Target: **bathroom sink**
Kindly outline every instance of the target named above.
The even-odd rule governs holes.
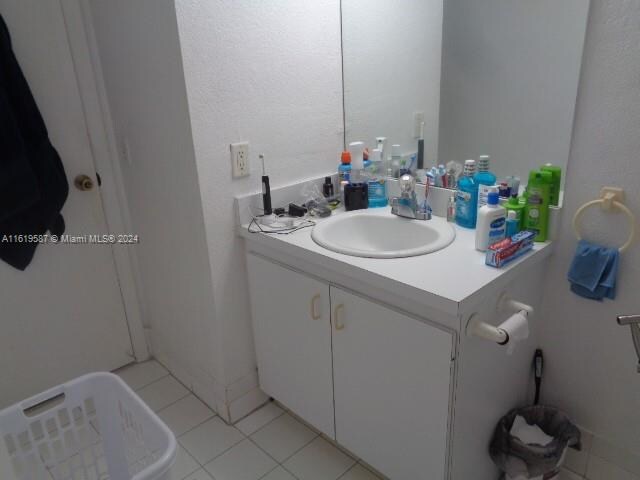
[[[321,222],[314,227],[311,234],[313,240],[322,247],[335,252],[353,256],[373,258],[396,258],[416,256],[431,253],[444,248],[451,244],[455,238],[455,229],[443,219],[438,217],[425,221],[402,218],[388,213],[367,213],[360,211],[355,211],[337,215]]]

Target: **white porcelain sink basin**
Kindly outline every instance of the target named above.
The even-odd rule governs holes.
[[[313,240],[321,246],[335,252],[353,256],[373,258],[395,258],[416,256],[431,253],[444,248],[451,244],[455,238],[455,230],[446,220],[439,217],[424,221],[407,219],[391,215],[388,210],[384,213],[368,213],[361,211],[342,213],[323,221],[315,226],[311,234]]]

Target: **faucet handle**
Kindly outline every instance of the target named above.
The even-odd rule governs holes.
[[[415,189],[416,181],[414,177],[410,174],[406,174],[401,176],[399,183],[401,193],[412,193]]]

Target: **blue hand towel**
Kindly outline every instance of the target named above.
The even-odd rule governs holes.
[[[568,273],[568,279],[571,284],[571,290],[582,297],[601,301],[604,298],[615,299],[616,291],[616,281],[619,264],[619,253],[618,249],[591,244],[581,239],[578,244],[573,260]]]

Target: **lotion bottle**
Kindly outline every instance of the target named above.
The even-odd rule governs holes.
[[[478,212],[476,231],[476,239],[475,246],[478,251],[486,251],[489,246],[505,238],[506,224],[506,212],[505,208],[499,205],[499,193],[494,189],[487,194],[487,204],[480,208]]]

